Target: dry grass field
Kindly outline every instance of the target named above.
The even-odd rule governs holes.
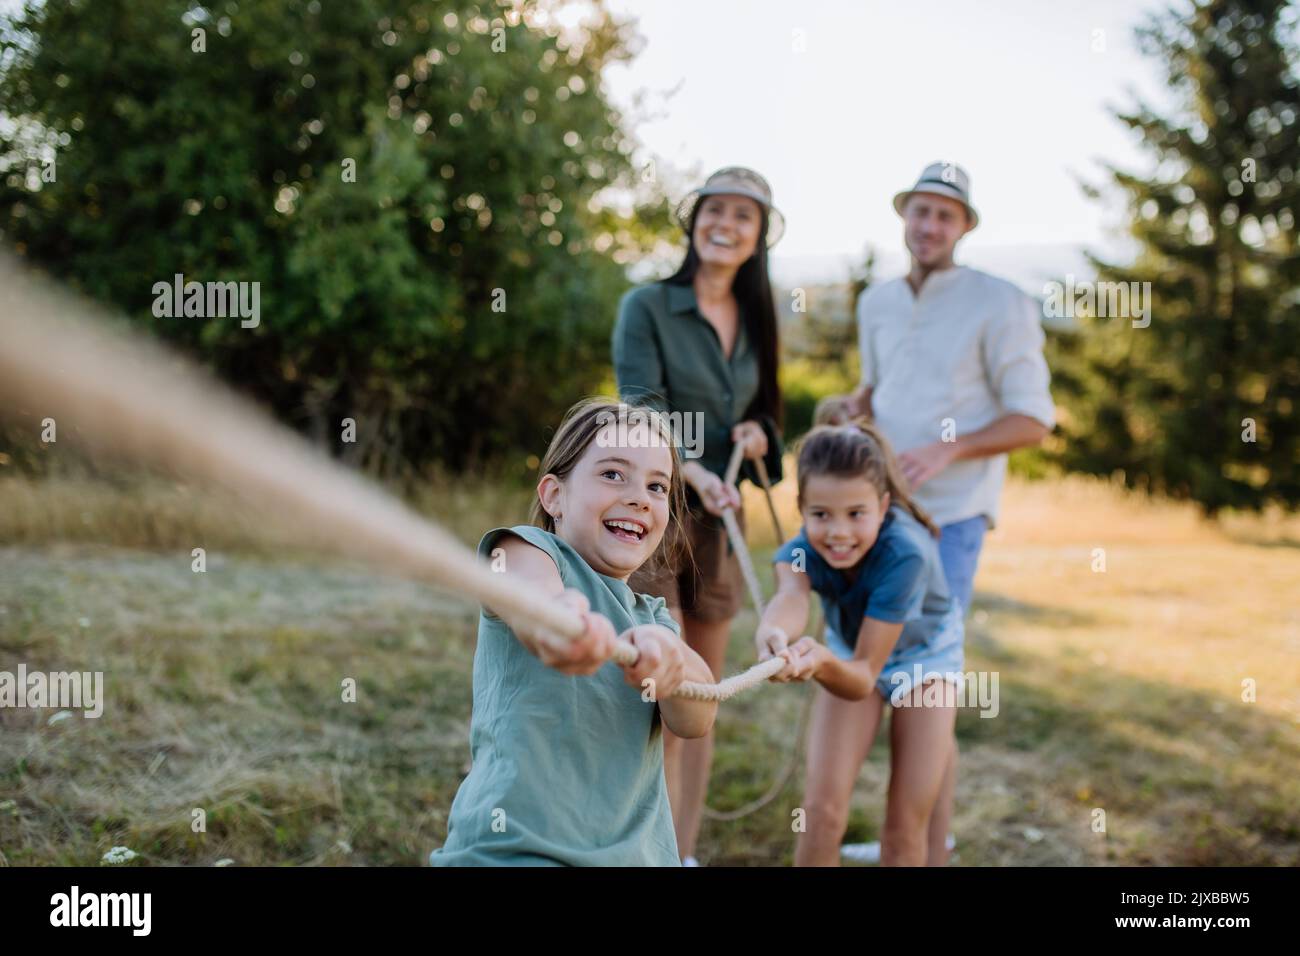
[[[0,669],[104,671],[107,701],[100,719],[33,709],[0,708],[0,865],[97,864],[110,847],[127,846],[153,865],[421,865],[444,837],[448,807],[467,764],[475,610],[445,594],[288,548],[238,503],[157,480],[26,479],[0,478]],[[1300,520],[1274,515],[1202,522],[1189,507],[1139,498],[1098,482],[1070,479],[1008,485],[1001,524],[987,539],[967,639],[967,668],[998,673],[999,712],[992,720],[964,710],[957,725],[962,752],[955,824],[958,865],[1298,865],[1300,854]],[[710,804],[723,812],[763,794],[789,760],[808,689],[766,687],[723,706]],[[801,766],[774,801],[742,820],[705,823],[700,854],[705,864],[786,865],[792,858],[791,810],[801,801]],[[528,491],[465,481],[441,484],[417,504],[471,544],[486,527],[524,520]],[[860,777],[848,838],[874,839],[881,823],[889,753],[884,736]],[[749,528],[760,574],[775,542],[759,499],[748,493]],[[752,613],[737,620],[728,669],[749,665]],[[796,526],[792,487],[780,487],[777,500],[791,529]],[[193,573],[191,548],[207,548],[207,572]],[[357,702],[342,702],[344,679],[356,680]],[[191,827],[198,809],[206,813],[206,833]]]

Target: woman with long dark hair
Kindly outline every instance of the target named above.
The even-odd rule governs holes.
[[[683,524],[688,546],[680,566],[644,567],[628,581],[634,591],[664,597],[688,644],[707,661],[717,680],[721,677],[731,622],[743,602],[744,583],[737,557],[730,548],[720,514],[731,506],[743,522],[739,490],[723,478],[734,444],[744,445],[746,461],[741,477],[756,480],[752,462],[763,459],[772,482],[781,479],[781,398],[778,383],[778,333],[766,252],[782,233],[785,220],[771,202],[771,191],[764,177],[746,168],[730,167],[718,171],[677,205],[676,218],[690,240],[682,265],[667,279],[637,287],[623,297],[613,338],[614,365],[621,397],[668,411],[678,430],[690,505]],[[711,767],[713,735],[686,741],[665,730],[665,772],[679,849],[685,865],[695,865],[694,854]]]

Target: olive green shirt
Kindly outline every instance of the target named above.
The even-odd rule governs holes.
[[[747,414],[759,391],[759,356],[741,319],[731,357],[725,356],[716,330],[699,310],[693,286],[656,282],[634,288],[622,297],[613,336],[613,359],[620,397],[684,416],[701,413],[703,428],[679,424],[679,449],[686,460],[696,460],[715,475],[723,476],[732,451],[731,428],[748,418],[759,423],[767,434],[769,447],[765,462],[772,483],[781,479],[781,442],[775,422],[767,415]],[[749,461],[745,463],[741,476],[756,480]]]

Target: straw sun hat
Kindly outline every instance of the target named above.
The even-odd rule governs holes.
[[[766,179],[753,170],[743,167],[726,167],[715,172],[709,176],[704,185],[690,192],[676,205],[673,215],[675,222],[689,235],[691,220],[699,200],[706,196],[724,194],[745,196],[756,200],[768,213],[767,244],[769,248],[775,244],[784,232],[785,224],[784,216],[771,202],[771,188]]]
[[[963,204],[969,216],[969,229],[973,229],[978,225],[979,219],[977,212],[970,202],[970,177],[962,167],[952,163],[936,162],[926,167],[911,188],[896,194],[893,201],[894,208],[901,216],[907,198],[916,193],[929,193],[954,199]]]

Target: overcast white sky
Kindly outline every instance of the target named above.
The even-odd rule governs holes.
[[[1100,159],[1136,170],[1150,165],[1107,105],[1131,106],[1135,92],[1154,104],[1168,104],[1158,64],[1137,55],[1132,28],[1163,4],[1156,0],[1084,0],[1070,3],[1012,0],[607,0],[612,11],[635,19],[645,47],[631,64],[609,68],[605,91],[632,115],[634,96],[644,93],[651,117],[633,128],[651,156],[700,177],[723,165],[752,165],[768,178],[789,225],[772,261],[778,278],[838,279],[869,243],[882,254],[882,273],[902,268],[901,226],[889,202],[931,160],[957,161],[968,169],[982,225],[962,242],[959,259],[1009,275],[1029,288],[1038,276],[1083,271],[1079,248],[1122,255],[1115,210],[1083,196],[1075,177],[1104,182]],[[0,10],[17,8],[17,0],[0,0]]]
[[[901,262],[901,227],[889,201],[931,160],[954,160],[968,169],[982,225],[963,242],[963,254],[974,264],[1018,257],[1065,262],[1062,249],[1081,247],[1114,252],[1114,212],[1082,195],[1075,176],[1102,181],[1100,159],[1143,170],[1150,162],[1106,106],[1131,106],[1134,91],[1154,104],[1167,101],[1158,63],[1138,56],[1132,28],[1162,4],[1141,0],[1094,0],[1065,4],[1028,0],[900,2],[865,0],[609,0],[614,12],[636,18],[645,46],[633,63],[608,70],[605,87],[616,103],[629,108],[637,91],[646,91],[654,116],[633,129],[650,151],[678,168],[706,173],[725,164],[752,165],[768,178],[789,225],[774,262],[807,266],[832,257],[857,258],[867,242]]]

